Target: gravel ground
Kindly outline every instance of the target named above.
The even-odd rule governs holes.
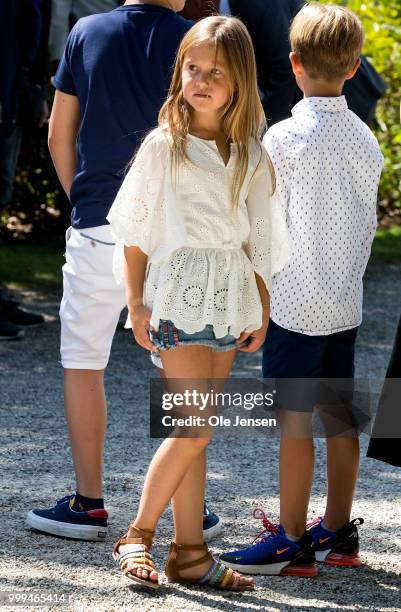
[[[395,468],[364,457],[368,439],[363,436],[361,472],[354,510],[354,516],[363,516],[366,522],[361,532],[363,558],[366,564],[361,570],[322,568],[316,580],[259,577],[255,592],[240,594],[221,594],[207,590],[165,584],[157,593],[144,593],[119,575],[110,556],[112,544],[119,536],[134,513],[148,462],[158,442],[150,440],[148,434],[148,380],[154,371],[142,350],[132,344],[129,332],[117,331],[106,380],[110,412],[105,459],[105,492],[111,517],[109,534],[106,543],[84,543],[45,536],[24,529],[24,517],[29,508],[51,506],[56,499],[73,489],[72,467],[63,413],[61,368],[58,363],[58,294],[24,293],[33,308],[47,315],[47,325],[27,331],[25,340],[17,343],[3,343],[0,347],[0,390],[2,423],[0,452],[2,505],[5,520],[1,525],[0,590],[64,593],[72,597],[64,609],[100,611],[125,610],[332,610],[400,610],[401,539],[399,529],[401,518],[400,495],[401,472]],[[212,548],[217,552],[248,544],[259,530],[259,525],[250,519],[251,508],[262,507],[273,520],[278,517],[277,439],[223,437],[220,443],[216,439],[209,450],[208,497],[225,524],[223,536],[214,542]],[[401,306],[401,266],[370,266],[366,274],[364,322],[359,334],[356,359],[358,376],[380,378],[384,375]],[[317,471],[310,510],[311,517],[321,514],[324,507],[324,458],[322,441],[317,440]],[[155,554],[157,565],[162,568],[171,534],[171,515],[168,509],[159,524]],[[235,376],[258,376],[260,356],[240,355],[235,366]]]

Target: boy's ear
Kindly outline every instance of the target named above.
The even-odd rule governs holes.
[[[362,59],[358,58],[354,66],[351,71],[348,72],[345,78],[345,80],[349,80],[353,78],[359,68],[361,64],[361,60]]]
[[[289,55],[289,57],[294,75],[298,77],[302,76],[303,69],[298,56],[296,52],[292,51],[291,51]]]

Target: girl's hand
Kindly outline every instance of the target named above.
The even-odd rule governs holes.
[[[130,318],[133,332],[136,342],[142,347],[152,352],[157,352],[156,348],[149,338],[151,311],[142,304],[134,307],[130,309]]]
[[[270,313],[269,309],[263,309],[263,321],[262,326],[260,329],[250,332],[242,332],[236,343],[240,344],[249,338],[250,338],[250,342],[247,346],[237,349],[242,352],[256,352],[263,344],[265,340],[268,328],[269,322],[269,317]]]

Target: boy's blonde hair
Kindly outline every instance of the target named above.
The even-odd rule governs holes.
[[[232,197],[234,206],[238,203],[239,195],[249,164],[248,145],[251,138],[259,139],[265,127],[265,117],[258,93],[256,71],[256,63],[251,39],[245,25],[236,18],[220,16],[204,18],[194,25],[185,35],[178,50],[168,97],[159,114],[159,125],[168,129],[172,139],[172,163],[176,173],[179,163],[186,159],[186,137],[189,131],[190,117],[190,107],[184,98],[182,88],[182,72],[185,54],[193,47],[206,44],[214,46],[216,59],[218,53],[222,53],[227,64],[231,83],[229,99],[221,114],[223,131],[227,138],[237,146],[238,155],[232,186]],[[272,179],[274,183],[274,173]]]
[[[330,4],[326,5],[311,3],[303,8],[295,17],[290,28],[290,42],[292,51],[296,52],[303,67],[308,75],[312,78],[320,78],[330,81],[342,79],[353,68],[361,53],[364,41],[364,31],[361,22],[353,12],[344,7]]]

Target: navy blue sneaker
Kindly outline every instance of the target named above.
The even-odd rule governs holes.
[[[313,539],[313,549],[315,552],[316,560],[329,565],[343,567],[359,567],[363,564],[359,554],[359,538],[357,525],[362,525],[365,521],[361,518],[354,519],[342,528],[336,531],[329,530],[323,526],[323,517],[319,517],[307,525]]]
[[[312,535],[307,531],[296,543],[286,537],[285,531],[282,525],[276,525],[270,522],[266,517],[263,510],[258,509],[253,512],[254,517],[262,520],[264,529],[256,538],[253,545],[243,550],[226,553],[220,556],[220,560],[227,566],[244,574],[282,576],[317,577],[317,567],[314,553],[312,549]]]
[[[220,534],[222,530],[222,522],[218,515],[217,515],[210,510],[207,505],[206,501],[204,505],[203,528],[203,534],[204,542],[209,542]]]
[[[26,519],[27,526],[48,534],[81,540],[98,541],[104,541],[107,534],[107,522],[108,514],[106,510],[100,509],[78,512],[70,509],[74,502],[74,495],[67,495],[58,501],[55,507],[48,509],[36,509],[29,512]]]

